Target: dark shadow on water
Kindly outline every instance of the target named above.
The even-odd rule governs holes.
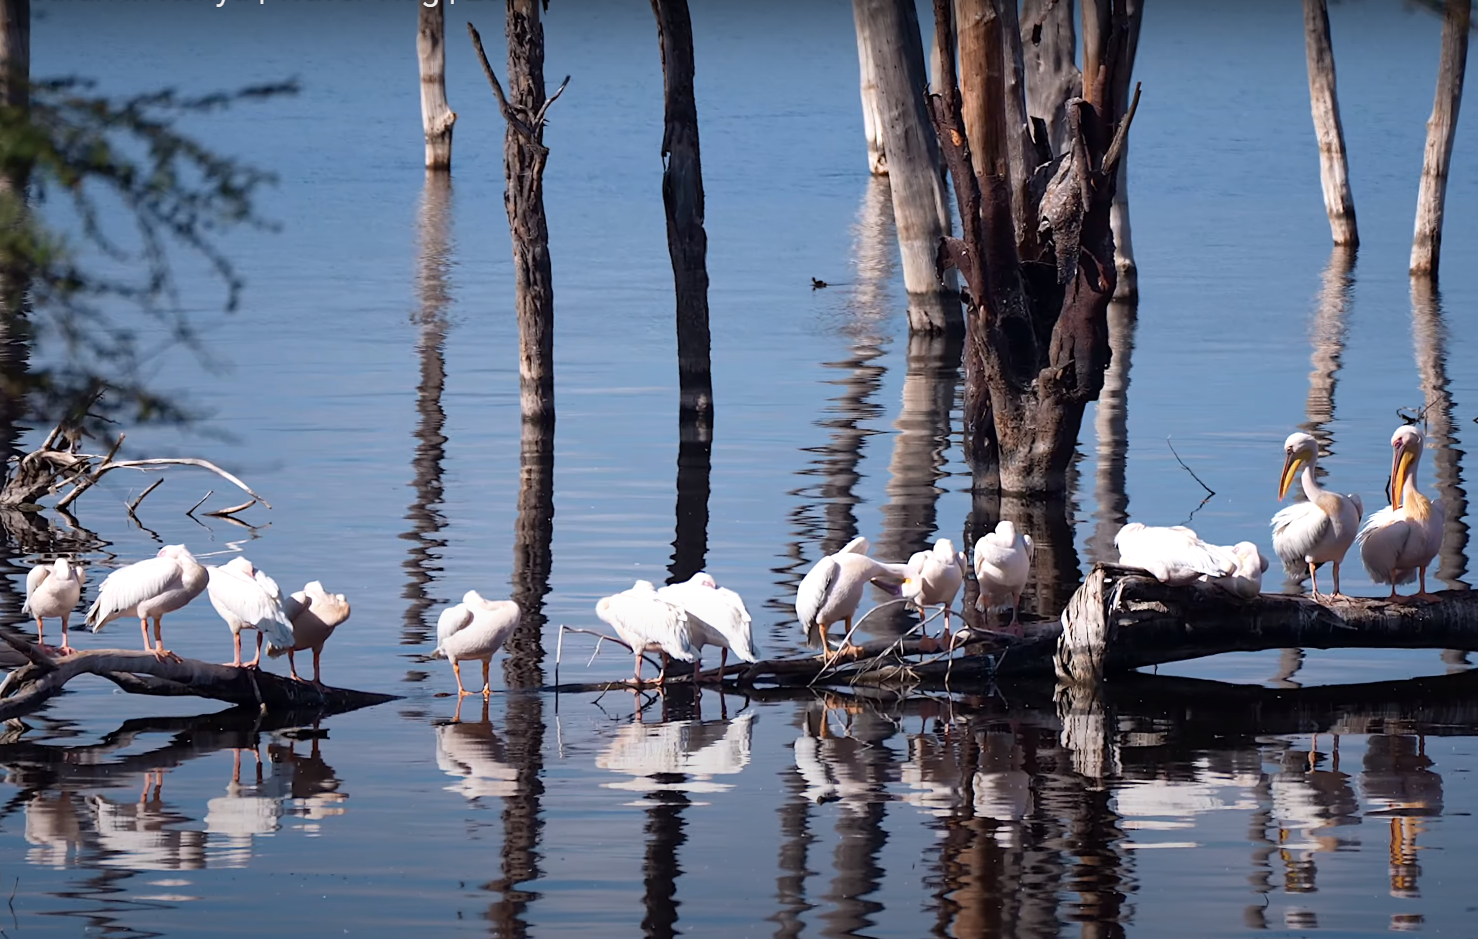
[[[443,434],[446,416],[441,402],[446,378],[444,348],[448,324],[446,314],[451,301],[453,252],[450,233],[452,192],[450,174],[428,172],[417,216],[418,251],[416,273],[418,307],[411,317],[419,332],[416,346],[420,371],[416,400],[417,422],[413,435],[416,441],[412,459],[412,486],[416,495],[406,515],[412,527],[399,537],[410,542],[409,557],[401,564],[409,576],[402,595],[408,601],[400,643],[407,645],[424,645],[433,638],[429,610],[448,601],[432,596],[428,589],[441,573],[441,552],[448,542],[442,532],[448,522],[441,510],[443,499],[443,466],[447,437]]]

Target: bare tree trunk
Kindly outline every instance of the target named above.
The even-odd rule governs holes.
[[[1127,169],[1128,161],[1128,140],[1120,155],[1115,192],[1110,211],[1110,222],[1115,244],[1115,263],[1118,279],[1113,299],[1124,300],[1137,297],[1137,267],[1133,251],[1128,201]],[[1114,99],[1121,103],[1128,100],[1142,19],[1142,8],[1140,0],[1126,0],[1125,8],[1127,36],[1123,53],[1125,60],[1114,69]]]
[[[1433,111],[1427,125],[1428,133],[1417,210],[1410,274],[1436,277],[1439,265],[1446,183],[1462,94],[1471,17],[1471,0],[1445,0],[1441,56]]]
[[[869,171],[872,175],[887,175],[888,169],[883,137],[883,115],[877,86],[876,65],[873,55],[873,42],[867,22],[858,18],[856,28],[859,61],[861,101]]]
[[[552,569],[554,426],[526,421],[522,426],[520,460],[520,486],[514,536],[512,596],[522,611],[519,626],[504,644],[508,654],[503,666],[505,684],[510,688],[536,688],[544,684],[542,635],[547,620],[543,611],[544,598],[550,591],[549,579]]]
[[[424,2],[419,4],[419,25],[417,42],[421,87],[421,105],[426,149],[425,156],[427,169],[449,170],[451,165],[453,128],[457,115],[450,110],[445,93],[445,39],[444,8],[440,1],[429,7]]]
[[[706,567],[712,447],[712,440],[680,439],[677,463],[676,485],[675,534],[668,583],[678,583],[686,580]]]
[[[1326,0],[1303,0],[1307,60],[1312,116],[1319,147],[1322,189],[1335,245],[1357,246],[1359,242],[1354,205],[1349,183],[1347,158],[1336,89],[1336,74]]]
[[[1008,178],[1011,188],[1012,221],[1016,244],[1024,247],[1035,242],[1035,222],[1029,216],[1027,185],[1039,162],[1028,124],[1022,47],[1014,3],[994,0],[955,0],[954,9],[959,31],[958,41],[961,87],[965,89],[963,117],[969,138],[980,143],[973,151],[975,172],[980,176],[999,175]],[[1000,106],[1001,114],[991,113]]]
[[[511,230],[515,277],[515,303],[520,336],[520,402],[523,422],[553,426],[555,418],[553,359],[554,312],[547,221],[544,208],[542,178],[549,151],[541,142],[547,109],[565,88],[564,82],[552,97],[546,98],[543,76],[544,49],[539,0],[508,0],[506,33],[507,37],[509,96],[505,96],[484,51],[475,27],[468,23],[469,35],[507,123],[504,148],[505,204]]]
[[[677,346],[680,395],[680,427],[685,438],[701,441],[711,440],[713,416],[706,240],[704,225],[704,199],[694,85],[695,66],[691,23],[686,0],[651,0],[657,22],[664,78],[665,128],[661,151],[664,158],[663,197],[667,220],[668,245],[675,277]]]
[[[1023,0],[1020,13],[1022,42],[1025,54],[1026,88],[1029,115],[1032,120],[1041,122],[1046,136],[1038,136],[1037,143],[1052,155],[1064,153],[1068,147],[1065,102],[1082,95],[1082,79],[1076,64],[1077,38],[1073,0]]]
[[[945,331],[957,320],[954,281],[942,282],[936,264],[938,245],[949,229],[945,189],[939,171],[938,147],[930,131],[926,107],[927,78],[917,15],[911,0],[854,0],[853,7],[858,33],[870,40],[876,73],[895,222],[909,302],[909,328],[929,332]]]

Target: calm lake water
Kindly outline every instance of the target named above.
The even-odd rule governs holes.
[[[78,504],[79,519],[112,546],[91,556],[94,586],[108,567],[180,541],[213,558],[241,550],[291,588],[313,578],[350,595],[354,612],[324,655],[327,682],[404,696],[392,704],[320,721],[222,711],[208,703],[129,697],[85,681],[0,743],[0,921],[4,935],[953,936],[1367,934],[1402,928],[1473,936],[1478,676],[1438,650],[1226,656],[1109,684],[1104,701],[1054,700],[1051,686],[1020,685],[950,697],[548,695],[527,690],[456,704],[446,663],[428,662],[438,610],[467,590],[543,597],[545,650],[557,624],[592,626],[598,597],[697,563],[746,597],[763,653],[803,648],[791,606],[795,582],[823,551],[865,532],[881,555],[901,557],[940,534],[960,539],[972,505],[956,439],[958,378],[945,349],[909,341],[885,187],[866,176],[849,3],[694,3],[718,408],[706,528],[675,538],[678,454],[671,280],[660,195],[661,75],[648,5],[555,0],[546,20],[549,78],[574,77],[552,114],[547,192],[557,297],[557,408],[551,501],[520,491],[516,334],[501,169],[502,122],[462,31],[477,23],[501,72],[502,5],[464,0],[448,13],[449,97],[459,117],[451,188],[424,186],[411,2],[40,3],[36,4],[34,72],[95,76],[110,93],[174,86],[200,91],[299,76],[302,95],[193,122],[208,143],[280,174],[262,209],[282,230],[228,238],[249,285],[241,312],[223,318],[216,286],[186,262],[179,274],[214,361],[169,349],[154,359],[155,381],[213,412],[208,436],[130,429],[128,453],[201,455],[231,467],[273,502],[244,514],[251,530],[183,515],[210,488],[212,507],[238,501],[213,476],[172,472],[130,523],[121,503],[148,483],[115,473]],[[1049,613],[1124,520],[1191,524],[1213,541],[1267,541],[1283,437],[1303,425],[1329,436],[1329,482],[1379,506],[1397,408],[1430,403],[1446,438],[1421,469],[1453,515],[1437,581],[1466,589],[1465,446],[1476,414],[1478,139],[1465,119],[1453,155],[1440,297],[1413,296],[1405,272],[1441,22],[1414,6],[1368,0],[1330,8],[1362,245],[1355,265],[1330,252],[1308,110],[1300,11],[1296,3],[1155,5],[1144,23],[1130,177],[1141,300],[1115,310],[1117,393],[1086,419],[1070,528],[1041,557],[1028,608]],[[165,625],[180,654],[222,660],[230,635],[203,601]],[[623,677],[630,659],[610,652],[586,669],[590,639],[570,638],[562,679]],[[5,608],[17,620],[25,556],[14,557]],[[138,641],[124,623],[79,646]],[[1167,448],[1165,437],[1216,493],[1210,500]],[[549,678],[549,660],[511,676],[536,686]],[[1354,564],[1343,580],[1351,593],[1376,591]]]

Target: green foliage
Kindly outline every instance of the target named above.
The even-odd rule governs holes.
[[[169,90],[118,98],[98,94],[94,83],[75,78],[31,83],[29,107],[0,106],[0,391],[13,402],[24,395],[29,419],[49,422],[68,415],[77,420],[103,388],[102,412],[133,423],[153,421],[188,422],[192,413],[150,389],[142,371],[148,353],[119,311],[132,306],[163,325],[171,341],[205,354],[175,290],[171,253],[183,252],[204,260],[225,286],[224,310],[235,310],[244,284],[216,241],[222,232],[237,226],[271,228],[253,209],[256,190],[274,181],[272,174],[213,152],[177,127],[181,119],[298,91],[295,83],[266,85],[190,98]],[[51,364],[28,369],[21,354],[28,348]],[[75,221],[66,231],[46,217],[69,211]]]

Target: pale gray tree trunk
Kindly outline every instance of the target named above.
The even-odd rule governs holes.
[[[876,67],[873,57],[870,23],[858,17],[856,24],[859,64],[861,101],[869,171],[872,175],[887,175],[888,169],[882,134],[882,116],[876,77]]]
[[[1336,74],[1326,0],[1303,0],[1307,59],[1312,117],[1319,147],[1322,189],[1333,238],[1336,245],[1357,246],[1359,242],[1353,200],[1349,183],[1348,166],[1336,89]]]
[[[1022,0],[1020,22],[1027,78],[1026,87],[1028,110],[1031,118],[1042,122],[1046,132],[1044,140],[1038,140],[1054,155],[1066,152],[1068,130],[1064,103],[1082,94],[1081,76],[1076,63],[1076,26],[1073,0]]]
[[[425,164],[427,169],[450,170],[454,124],[458,116],[450,110],[445,93],[445,22],[443,5],[438,1],[433,7],[419,2],[419,25],[417,41],[421,88],[421,105],[425,143]]]
[[[1442,34],[1442,49],[1433,111],[1427,125],[1428,133],[1417,210],[1410,273],[1435,277],[1439,266],[1446,184],[1462,93],[1471,16],[1471,0],[1446,0]]]

